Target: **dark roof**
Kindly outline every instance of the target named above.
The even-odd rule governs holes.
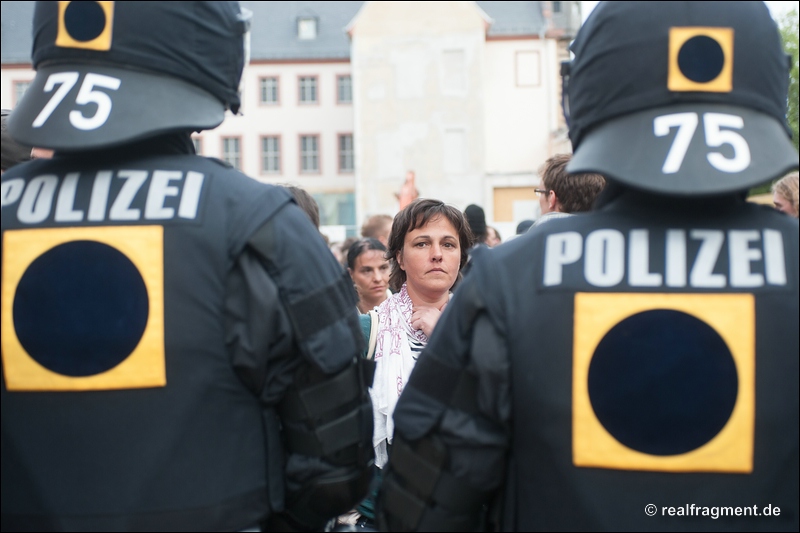
[[[251,59],[256,60],[305,59],[350,59],[350,39],[344,29],[355,16],[363,3],[359,1],[318,1],[314,2],[292,1],[242,1],[241,5],[254,12],[251,30]],[[313,40],[300,40],[297,36],[297,20],[302,17],[317,17],[317,38]]]
[[[328,59],[350,59],[350,41],[345,29],[364,3],[356,1],[314,2],[292,1],[269,1],[265,2],[243,1],[242,5],[253,12],[251,39],[251,60]],[[3,64],[29,63],[31,51],[31,24],[35,2],[29,1],[1,2],[1,51]],[[488,36],[536,35],[543,31],[545,24],[539,2],[491,1],[476,2],[493,21]],[[297,20],[301,17],[314,17],[318,19],[317,39],[304,41],[297,38]]]
[[[477,1],[476,3],[493,21],[488,33],[489,37],[508,36],[538,35],[546,30],[547,26],[542,13],[541,3],[532,1],[527,2],[505,1]]]
[[[31,63],[32,41],[31,36],[33,13],[35,2],[31,1],[7,1],[0,3],[0,50],[3,64],[16,63]]]

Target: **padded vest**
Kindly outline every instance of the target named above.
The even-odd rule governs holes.
[[[232,530],[252,526],[269,513],[267,444],[263,408],[235,375],[226,350],[223,311],[226,276],[251,235],[291,198],[283,190],[261,184],[215,161],[195,156],[176,155],[145,158],[114,165],[73,160],[34,161],[4,174],[2,184],[3,279],[2,286],[3,357],[2,402],[2,529],[25,527],[36,529]]]
[[[548,222],[531,234],[497,249],[486,295],[490,316],[499,317],[509,335],[513,405],[512,449],[505,492],[504,528],[508,530],[707,530],[798,529],[798,222],[763,206],[748,204],[702,210],[665,206],[661,209],[619,201],[619,205],[597,213]],[[780,508],[780,515],[764,517],[768,506]],[[761,517],[750,520],[755,505]]]

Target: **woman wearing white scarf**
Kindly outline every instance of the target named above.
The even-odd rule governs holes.
[[[380,469],[386,464],[394,430],[392,415],[399,397],[419,356],[449,299],[451,290],[461,277],[460,271],[466,262],[473,238],[467,220],[459,210],[436,200],[417,199],[400,211],[393,222],[386,256],[391,265],[389,285],[396,292],[377,307],[377,328],[370,336],[376,337],[374,356],[376,367],[371,394],[374,418],[373,444],[375,449],[375,463]],[[345,521],[361,526],[374,527],[374,500],[380,480],[380,470],[377,470],[371,493]]]
[[[376,465],[382,468],[388,459],[387,446],[392,443],[393,429],[392,413],[420,353],[425,345],[449,299],[451,290],[460,278],[460,269],[465,264],[472,237],[467,221],[459,210],[436,200],[418,199],[399,212],[393,223],[387,255],[392,266],[390,286],[398,292],[378,306],[378,328],[375,354],[376,370],[371,393],[375,420],[373,440],[376,456]]]

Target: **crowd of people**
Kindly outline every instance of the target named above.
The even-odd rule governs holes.
[[[358,236],[331,245],[320,232],[320,209],[307,190],[259,183],[219,162],[194,155],[189,133],[221,124],[225,111],[237,112],[249,27],[248,15],[234,2],[115,4],[113,34],[105,15],[92,35],[80,21],[99,16],[92,6],[36,2],[33,60],[38,75],[17,110],[3,111],[2,250],[2,530],[472,531],[709,529],[798,530],[798,464],[798,351],[798,161],[785,127],[787,65],[774,22],[760,2],[600,3],[571,45],[575,57],[565,72],[565,108],[574,154],[557,154],[542,162],[536,189],[542,216],[518,223],[517,234],[504,240],[478,204],[459,207],[421,195],[415,173],[409,171],[397,195],[398,213],[369,215]],[[106,114],[88,126],[58,104],[87,83],[111,89]],[[746,202],[748,189],[771,182],[774,209]],[[149,84],[166,95],[140,114],[137,91]],[[54,105],[53,86],[67,87]],[[169,31],[170,40],[149,39]]]

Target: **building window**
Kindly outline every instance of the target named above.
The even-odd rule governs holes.
[[[319,159],[319,135],[305,135],[300,137],[300,167],[301,173],[318,173],[320,168]]]
[[[281,173],[280,152],[280,139],[276,136],[270,136],[266,137],[262,137],[262,173]]]
[[[324,226],[344,226],[346,233],[346,237],[356,236],[359,228],[356,227],[355,206],[355,194],[352,192],[336,192],[330,193],[325,192],[321,193],[316,193],[312,195],[319,207],[320,215],[320,223]]]
[[[556,13],[560,13],[562,10],[562,2],[558,1],[554,1],[552,2],[553,8],[553,12]]]
[[[443,94],[448,95],[457,95],[465,93],[467,89],[466,57],[464,50],[445,50],[442,57],[443,67]]]
[[[351,75],[341,75],[337,77],[337,103],[352,103],[352,86]]]
[[[317,103],[317,76],[304,76],[299,78],[299,99],[300,103]]]
[[[13,83],[14,97],[14,105],[18,104],[21,100],[24,94],[31,84],[31,81],[16,81]]]
[[[264,78],[260,78],[260,103],[266,105],[277,105],[279,102],[278,77],[266,77]]]
[[[354,170],[353,134],[341,134],[338,136],[339,144],[339,173],[352,173]]]
[[[303,18],[298,18],[298,23],[297,27],[298,37],[301,40],[312,40],[317,38],[317,19],[312,17],[305,17]]]
[[[223,148],[222,159],[236,170],[241,170],[241,163],[240,140],[238,137],[223,137],[222,141],[223,143]]]
[[[203,144],[202,139],[198,137],[192,137],[192,142],[194,146],[195,152],[198,155],[202,155],[203,151],[202,152]]]

